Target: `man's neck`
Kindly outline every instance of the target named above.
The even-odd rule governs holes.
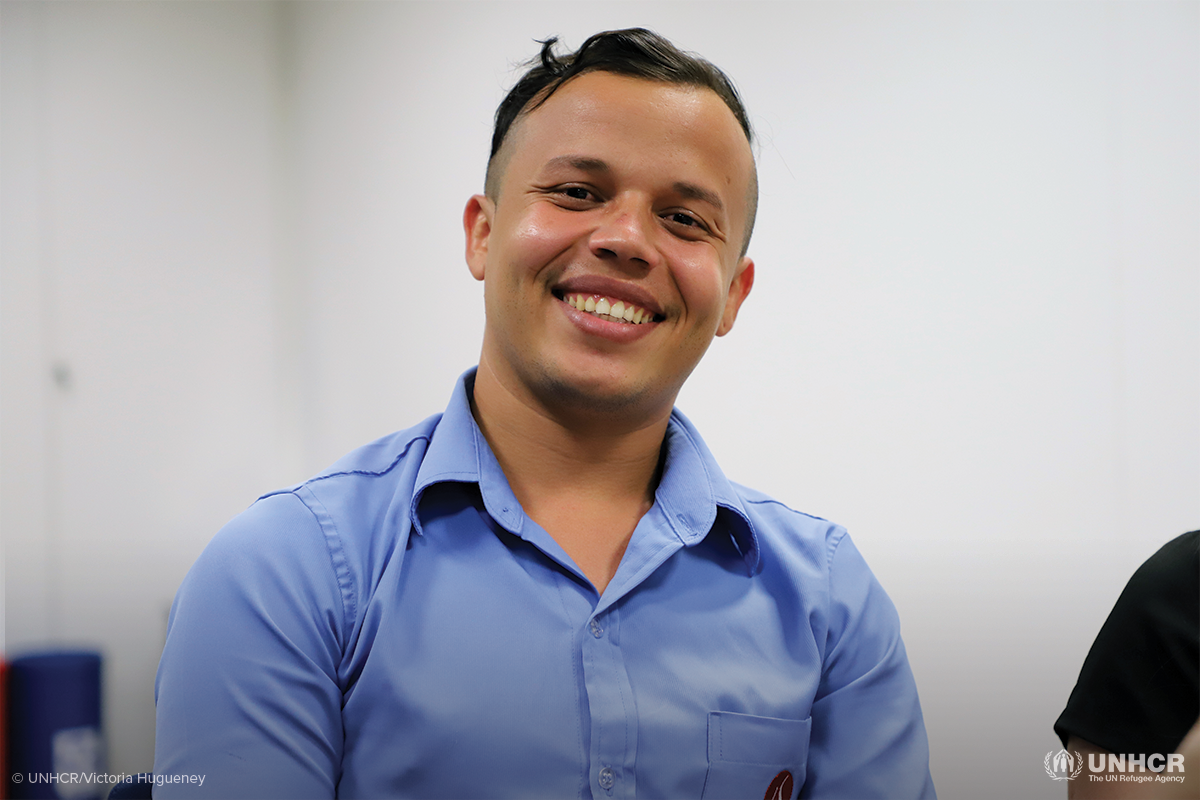
[[[483,361],[477,371],[472,398],[472,412],[526,514],[544,528],[567,552],[601,593],[612,577],[637,522],[651,508],[659,476],[660,453],[671,410],[647,421],[634,421],[615,415],[599,415],[549,407],[525,393],[512,391]]]

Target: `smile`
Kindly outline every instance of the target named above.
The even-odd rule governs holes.
[[[637,325],[656,321],[656,315],[652,312],[630,303],[619,300],[613,300],[602,295],[575,293],[570,293],[563,296],[562,300],[576,309],[607,320]]]

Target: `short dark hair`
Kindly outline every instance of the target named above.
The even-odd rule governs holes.
[[[503,99],[496,111],[485,188],[488,195],[495,198],[498,193],[494,171],[496,159],[512,126],[523,113],[537,109],[568,81],[585,73],[600,71],[678,85],[706,88],[716,93],[732,112],[752,146],[754,139],[747,113],[733,82],[722,70],[698,55],[680,50],[664,37],[642,27],[596,33],[591,36],[573,53],[556,55],[557,36],[541,41],[540,55],[527,62],[528,69]],[[752,175],[744,253],[753,226],[757,202],[757,178]]]

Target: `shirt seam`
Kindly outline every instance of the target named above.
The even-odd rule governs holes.
[[[413,445],[422,440],[428,445],[431,440],[431,436],[427,434],[418,434],[407,440],[400,451],[385,468],[379,470],[357,469],[349,469],[319,474],[291,487],[269,492],[259,497],[260,500],[272,496],[284,494],[295,494],[301,489],[332,478],[356,475],[375,477],[384,476],[393,471],[408,454]]]
[[[820,652],[821,665],[821,674],[817,690],[819,697],[826,680],[830,650],[830,642],[829,637],[832,624],[829,616],[833,606],[833,591],[832,580],[833,562],[840,545],[847,537],[847,530],[838,526],[833,529],[828,538],[826,546],[826,562],[824,570],[825,616],[825,628],[823,634],[817,642]]]
[[[831,532],[827,546],[826,579],[828,586],[829,596],[832,597],[832,566],[834,558],[838,549],[847,536],[847,530],[838,526]]]
[[[820,522],[830,522],[829,520],[806,512],[795,509],[776,499],[772,498],[744,498],[743,496],[742,501],[747,504],[762,505],[777,505],[795,514]]]
[[[354,628],[357,612],[357,601],[353,586],[353,580],[338,527],[329,511],[306,483],[291,493],[313,516],[321,530],[332,570],[339,589],[339,598],[343,608],[343,618],[344,634],[341,638],[343,651],[346,645],[346,637]],[[305,489],[308,500],[298,493]],[[319,506],[319,511],[312,506]]]

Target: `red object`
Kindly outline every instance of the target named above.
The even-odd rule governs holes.
[[[764,800],[791,800],[794,787],[794,782],[792,774],[787,770],[783,770],[777,774],[771,782],[764,796]]]

